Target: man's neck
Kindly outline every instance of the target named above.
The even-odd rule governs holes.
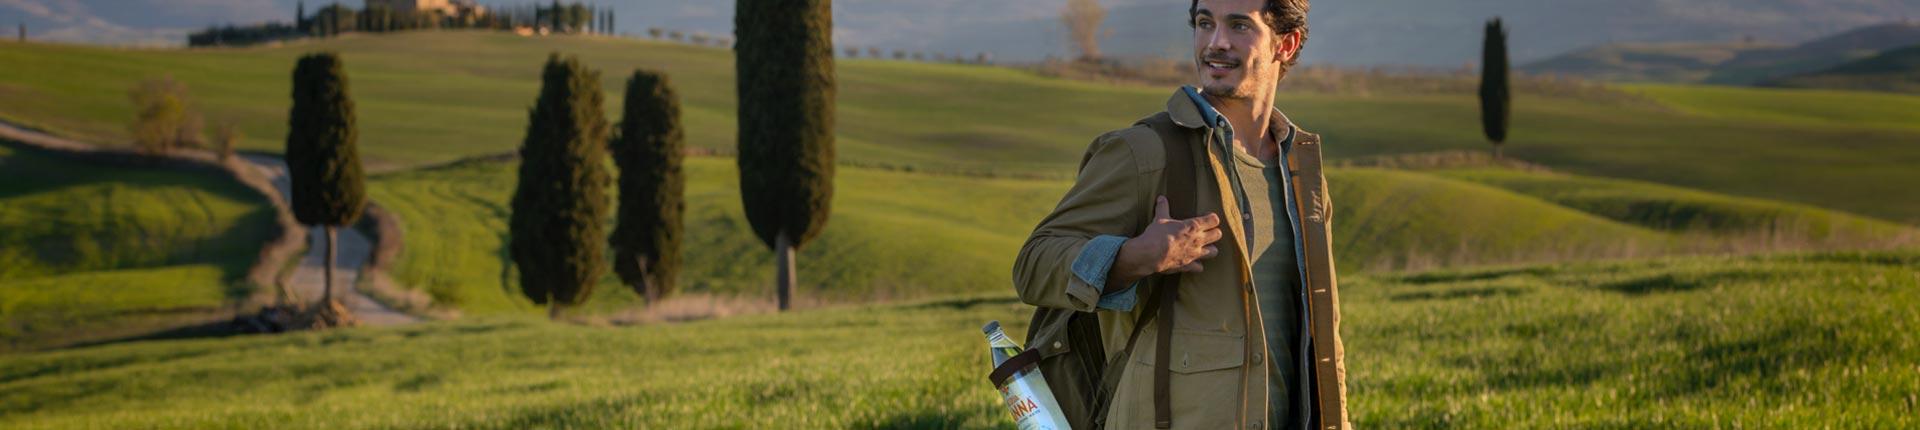
[[[1202,93],[1208,103],[1232,125],[1232,144],[1249,154],[1263,160],[1272,160],[1277,158],[1279,150],[1270,127],[1273,115],[1272,96],[1242,99],[1236,98],[1219,97]]]

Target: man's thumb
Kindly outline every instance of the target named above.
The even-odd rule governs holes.
[[[1167,198],[1164,196],[1157,196],[1154,211],[1154,220],[1171,219],[1169,208],[1169,204]]]

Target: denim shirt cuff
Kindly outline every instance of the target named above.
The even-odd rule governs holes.
[[[1108,274],[1120,248],[1128,238],[1114,235],[1103,235],[1090,240],[1082,249],[1071,265],[1073,274],[1082,281],[1097,288],[1104,288]],[[1117,311],[1130,311],[1135,307],[1137,299],[1135,292],[1138,281],[1120,290],[1112,292],[1103,292],[1097,303],[1096,308]]]

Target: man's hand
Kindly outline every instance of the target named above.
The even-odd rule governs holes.
[[[1125,241],[1110,268],[1104,291],[1113,292],[1149,275],[1160,274],[1199,272],[1203,270],[1201,261],[1218,255],[1218,250],[1213,244],[1224,236],[1219,229],[1220,220],[1218,215],[1213,213],[1185,220],[1172,219],[1169,213],[1167,198],[1161,196],[1156,199],[1153,220],[1141,234]]]

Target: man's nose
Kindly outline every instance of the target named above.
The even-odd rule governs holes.
[[[1208,34],[1207,52],[1225,52],[1231,49],[1231,42],[1220,31],[1215,31]]]

